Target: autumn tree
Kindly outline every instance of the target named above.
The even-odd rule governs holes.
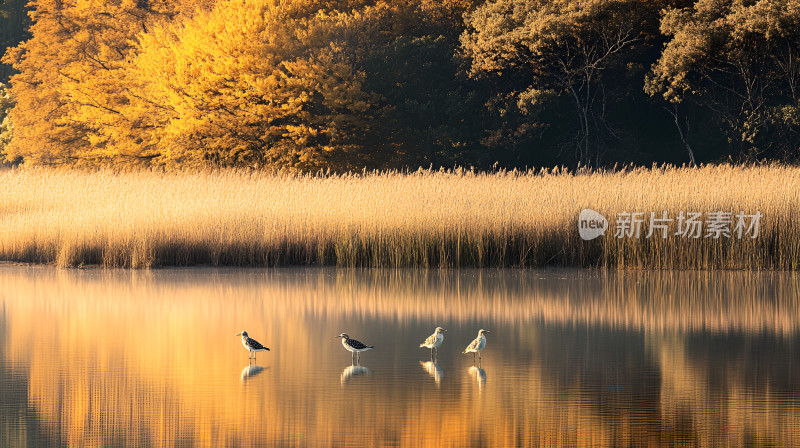
[[[3,61],[14,66],[19,73],[11,78],[12,92],[17,102],[11,113],[16,128],[13,140],[6,149],[7,158],[23,157],[27,162],[47,164],[76,163],[89,163],[100,155],[92,140],[97,128],[108,123],[96,123],[91,120],[97,110],[104,110],[113,114],[129,100],[123,74],[137,34],[162,21],[171,20],[184,13],[190,14],[203,3],[194,3],[190,6],[169,0],[154,2],[135,0],[37,0],[32,5],[30,39],[8,51]]]
[[[648,78],[647,91],[652,95],[660,95],[673,105],[688,103],[698,105],[724,126],[734,155],[752,160],[769,157],[798,159],[800,113],[798,102],[800,90],[800,5],[794,0],[768,0],[752,1],[730,0],[698,0],[692,7],[668,9],[663,16],[661,30],[671,38]]]
[[[154,148],[171,148],[161,159],[177,163],[265,166],[292,170],[381,168],[452,163],[453,148],[469,138],[447,132],[463,125],[450,126],[462,116],[463,104],[457,104],[467,96],[452,93],[458,67],[453,57],[454,42],[461,30],[458,19],[471,3],[462,1],[408,1],[341,4],[280,3],[253,0],[220,2],[213,11],[176,26],[167,24],[141,36],[141,47],[132,69],[135,82],[141,83],[141,116],[160,118],[143,126],[153,137],[146,142]]]
[[[353,150],[355,137],[364,133],[358,123],[376,106],[376,98],[362,89],[363,75],[348,63],[344,49],[337,45],[327,35],[339,26],[342,15],[337,13],[306,14],[303,3],[281,3],[259,0],[220,1],[212,10],[180,23],[165,23],[140,36],[137,52],[126,74],[132,101],[121,111],[128,125],[123,129],[107,126],[98,132],[98,145],[116,151],[137,150],[157,156],[159,162],[168,165],[268,166],[303,170],[324,166],[331,153],[343,164]],[[98,120],[114,119],[102,111],[98,111]]]
[[[466,134],[456,131],[470,115],[457,102],[468,95],[463,92],[464,80],[454,80],[459,68],[452,51],[463,28],[462,15],[473,4],[467,0],[406,0],[393,2],[301,0],[219,0],[212,7],[186,8],[181,3],[152,5],[139,3],[103,4],[109,14],[100,14],[83,4],[41,3],[35,9],[33,39],[11,52],[7,58],[22,72],[12,81],[19,103],[12,113],[21,130],[7,151],[7,157],[23,157],[31,163],[195,165],[253,166],[295,170],[330,168],[341,170],[451,162],[475,139],[473,128]]]
[[[494,77],[506,80],[506,84],[515,87],[511,94],[519,109],[536,112],[550,104],[552,99],[567,97],[572,104],[577,131],[577,135],[574,146],[577,160],[584,164],[597,164],[605,133],[612,130],[606,119],[606,95],[604,73],[611,68],[624,65],[631,52],[644,40],[646,20],[650,9],[646,2],[639,0],[495,0],[484,4],[467,17],[468,30],[462,36],[462,49],[472,62],[471,73],[475,78]]]

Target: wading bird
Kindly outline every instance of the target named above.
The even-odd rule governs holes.
[[[478,361],[480,361],[480,356],[486,345],[486,339],[484,335],[486,333],[491,333],[488,330],[480,329],[477,338],[472,341],[469,345],[462,353],[464,354],[469,353],[473,353],[473,360],[475,363],[475,354],[478,353]]]
[[[434,333],[427,338],[419,347],[421,348],[425,347],[431,349],[431,357],[434,358],[434,350],[438,357],[438,348],[443,342],[444,337],[443,332],[448,331],[440,327],[437,327]]]
[[[257,341],[249,337],[247,331],[243,331],[235,336],[241,336],[243,346],[248,350],[250,355],[248,359],[251,357],[255,360],[255,352],[264,351],[269,351],[270,349],[264,346]]]
[[[346,350],[350,351],[356,362],[360,359],[360,352],[361,352],[375,348],[372,346],[368,346],[357,340],[350,338],[345,332],[340,334],[334,338],[341,338],[342,344]]]

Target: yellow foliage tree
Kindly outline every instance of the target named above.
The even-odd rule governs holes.
[[[7,159],[23,159],[26,163],[83,165],[248,166],[295,170],[331,169],[346,170],[382,165],[376,161],[397,148],[388,142],[383,152],[376,128],[393,105],[367,84],[365,62],[381,58],[380,50],[402,36],[459,35],[460,16],[473,4],[468,0],[400,0],[392,3],[356,0],[220,0],[196,3],[192,0],[170,0],[156,4],[140,0],[42,0],[36,3],[32,39],[9,52],[5,59],[21,72],[12,79],[12,92],[19,102],[10,115],[18,129],[5,152]]]
[[[133,48],[133,38],[157,22],[171,21],[182,14],[191,14],[203,6],[202,2],[122,0],[40,0],[35,3],[31,15],[34,23],[30,31],[33,37],[7,53],[3,61],[12,64],[20,73],[12,77],[12,93],[18,102],[11,113],[16,129],[13,140],[5,151],[8,159],[23,157],[28,162],[41,164],[92,163],[99,157],[107,157],[100,148],[93,145],[92,133],[102,126],[115,125],[124,119],[118,109],[129,101],[122,73]],[[96,123],[85,118],[96,116],[99,110],[117,117],[111,124],[109,120]],[[137,158],[140,153],[126,154]]]
[[[132,100],[125,111],[141,125],[129,138],[121,138],[108,127],[107,144],[149,148],[161,152],[160,159],[165,164],[190,165],[242,165],[305,169],[320,167],[335,152],[338,165],[347,160],[347,152],[354,149],[353,136],[364,116],[377,105],[378,98],[362,89],[363,74],[354,69],[343,49],[332,43],[328,35],[334,29],[343,30],[341,20],[346,14],[320,12],[310,16],[302,14],[303,3],[285,6],[266,0],[230,0],[219,2],[213,10],[179,24],[163,24],[140,36],[139,50],[129,69]],[[141,143],[135,136],[148,135]]]

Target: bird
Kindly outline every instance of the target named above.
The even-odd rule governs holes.
[[[482,351],[486,345],[486,339],[484,335],[486,333],[491,333],[488,330],[480,329],[477,338],[472,341],[469,345],[462,353],[464,354],[469,353],[473,353],[474,363],[475,361],[475,353],[478,353],[478,360],[480,360],[480,355]]]
[[[434,349],[438,357],[438,348],[443,342],[444,336],[443,332],[448,331],[440,327],[437,327],[432,335],[431,335],[421,344],[418,346],[421,348],[425,347],[431,349],[431,357],[435,356],[434,355]]]
[[[264,346],[257,341],[249,337],[247,331],[242,331],[234,336],[242,336],[242,343],[252,357],[252,359],[255,359],[255,352],[264,351],[270,351],[270,349]]]
[[[350,338],[348,334],[342,333],[334,338],[341,338],[343,347],[352,353],[356,360],[356,363],[360,358],[360,352],[361,352],[375,348],[372,346],[368,346],[357,340]]]

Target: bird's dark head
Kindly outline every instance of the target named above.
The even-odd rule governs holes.
[[[348,334],[344,333],[342,333],[339,335],[334,337],[337,338],[350,339]]]
[[[239,336],[248,337],[248,333],[246,331],[242,331],[242,332],[235,335],[235,336]]]

